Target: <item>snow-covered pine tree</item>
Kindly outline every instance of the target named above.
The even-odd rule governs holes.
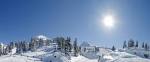
[[[30,45],[30,49],[31,51],[35,51],[37,46],[35,40],[33,39],[31,39]]]
[[[46,39],[46,46],[50,46],[50,42],[52,42],[52,41],[48,39],[47,41]]]
[[[5,55],[9,53],[9,45],[7,45],[5,49]]]
[[[143,41],[142,46],[142,48],[145,48],[145,43]]]
[[[148,50],[148,45],[149,44],[145,43],[145,50]]]
[[[6,55],[6,49],[7,48],[3,47],[3,55]]]
[[[117,50],[116,49],[114,45],[111,50],[113,51]]]
[[[26,50],[29,51],[29,42],[26,42],[26,46],[25,44],[26,47]]]
[[[16,52],[17,53],[21,52],[20,51],[20,47],[19,42],[16,42],[15,44],[17,49]]]
[[[61,43],[58,38],[59,37],[57,37],[53,39],[53,42],[57,42],[58,46],[58,50],[62,49],[61,48]]]
[[[64,51],[67,56],[68,50],[68,44],[67,46],[68,41],[65,40],[64,43]]]
[[[68,36],[65,42],[66,46],[67,47],[65,47],[67,52],[71,52],[72,47],[71,42],[71,38],[69,37]]]
[[[74,56],[76,56],[77,58],[78,54],[78,48],[77,43],[77,39],[76,37],[73,45],[74,47]]]
[[[23,52],[23,48],[22,41],[20,41],[19,44],[19,53],[22,53]]]
[[[14,42],[10,42],[10,50],[14,48],[15,47],[15,43]]]
[[[25,45],[25,41],[22,41],[22,49],[24,53],[26,50]]]
[[[134,40],[132,39],[131,38],[128,42],[128,47],[134,47],[135,45],[134,44]]]
[[[44,45],[43,40],[40,38],[38,42],[39,44],[38,48],[39,47],[45,46]]]
[[[32,47],[32,43],[30,42],[29,42],[29,49],[30,51]]]
[[[58,50],[63,51],[65,47],[65,39],[62,37],[58,37],[54,38],[54,41],[56,41],[58,45]]]
[[[64,38],[62,37],[61,41],[62,43],[61,42],[62,50],[62,51],[66,53],[65,49],[66,51],[66,42]]]
[[[138,47],[138,41],[136,41],[136,43],[135,47]]]
[[[127,47],[126,42],[127,41],[124,41],[123,46],[123,48],[126,48]]]
[[[63,43],[63,47],[66,54],[68,51],[69,45],[68,47],[69,40],[65,39],[64,39]]]
[[[64,38],[62,37],[58,37],[57,40],[58,38],[58,43],[60,43],[60,47],[61,51],[63,51],[65,46],[64,44],[65,44]]]
[[[23,48],[23,52],[27,52],[29,49],[29,43],[25,41],[23,41],[23,46],[22,44]]]

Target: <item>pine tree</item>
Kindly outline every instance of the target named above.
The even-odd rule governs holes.
[[[55,40],[53,41],[56,41],[58,45],[58,50],[63,51],[61,52],[65,52],[67,50],[66,45],[67,47],[67,43],[66,40],[62,37],[57,37],[53,39]]]
[[[145,50],[148,50],[148,45],[149,44],[145,43]]]
[[[136,41],[136,43],[135,47],[138,47],[138,41]]]
[[[3,47],[3,55],[6,55],[6,49],[7,48]]]
[[[37,46],[37,44],[34,39],[31,39],[30,46],[31,51],[35,51]]]
[[[57,42],[58,46],[58,50],[61,50],[61,42],[60,42],[58,37],[57,37],[52,40],[55,42]]]
[[[145,48],[145,45],[143,41],[142,46],[142,48]]]
[[[43,40],[41,39],[40,38],[38,42],[39,44],[38,48],[44,46],[43,44]]]
[[[29,42],[29,50],[33,49],[32,48],[32,44],[33,43]]]
[[[73,45],[74,45],[74,56],[78,57],[77,56],[78,52],[77,40],[76,38]]]
[[[67,56],[68,51],[68,47],[66,39],[64,42],[64,51]]]
[[[65,46],[66,48],[66,42],[64,38],[62,37],[61,41],[62,43],[62,51],[65,51],[66,50]]]
[[[127,47],[126,42],[127,41],[124,41],[123,46],[123,48],[126,48]]]
[[[68,52],[71,52],[72,48],[71,42],[71,38],[69,37],[67,37],[66,42],[66,47]]]
[[[113,45],[112,50],[113,51],[117,50],[116,49]]]
[[[16,52],[17,53],[21,52],[20,51],[20,47],[19,42],[16,42],[15,44],[17,49]]]
[[[15,43],[14,42],[10,42],[10,50],[14,48],[15,47]]]
[[[134,40],[130,39],[128,42],[128,47],[134,47]]]
[[[10,53],[9,52],[9,45],[7,45],[5,51],[6,54]]]
[[[53,42],[50,40],[46,40],[46,46],[50,46],[50,42]]]

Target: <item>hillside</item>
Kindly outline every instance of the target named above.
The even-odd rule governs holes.
[[[98,62],[98,58],[95,58],[91,59],[84,56],[80,55],[77,57],[71,56],[71,60],[67,57],[69,56],[65,56],[64,53],[62,53],[58,51],[55,52],[53,48],[54,47],[49,46],[45,47],[47,46],[43,47],[40,48],[36,50],[38,51],[33,52],[29,51],[25,53],[20,54],[16,55],[18,54],[10,55],[5,55],[0,57],[0,62]],[[150,59],[147,59],[139,57],[135,55],[130,54],[125,52],[114,52],[110,50],[103,48],[101,48],[103,49],[98,52],[97,51],[97,55],[99,55],[103,53],[103,57],[101,58],[100,58],[99,62],[150,62]]]

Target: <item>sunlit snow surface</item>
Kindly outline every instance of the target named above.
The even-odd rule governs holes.
[[[99,60],[95,59],[89,59],[83,56],[80,56],[76,57],[72,57],[71,60],[72,58],[71,62],[97,62]]]
[[[39,48],[37,51],[33,52],[29,52],[17,55],[5,55],[0,57],[0,62],[51,62],[49,61],[54,62],[98,62],[98,58],[90,59],[84,56],[80,55],[77,57],[71,56],[71,60],[68,59],[63,53],[59,52],[54,52],[54,51],[53,47],[41,47],[43,48]],[[102,51],[98,52],[98,54],[103,53],[104,56],[103,57],[101,61],[102,62],[150,62],[150,59],[141,58],[135,55],[130,54],[125,52],[113,52],[107,49],[103,49]]]

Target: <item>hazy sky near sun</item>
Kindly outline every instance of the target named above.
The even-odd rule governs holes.
[[[89,42],[99,46],[105,46],[109,47],[113,45],[120,46],[121,46],[123,41],[132,38],[136,40],[148,42],[150,41],[150,1],[148,0],[1,0],[0,3],[0,41],[2,42],[6,42],[20,40],[28,40],[33,36],[39,35],[43,34],[49,37],[64,36],[69,36],[73,38],[78,38],[78,42],[89,41]],[[110,14],[114,16],[115,20],[115,24],[113,28],[109,29],[101,23],[103,20],[103,16],[108,15],[106,14]]]

